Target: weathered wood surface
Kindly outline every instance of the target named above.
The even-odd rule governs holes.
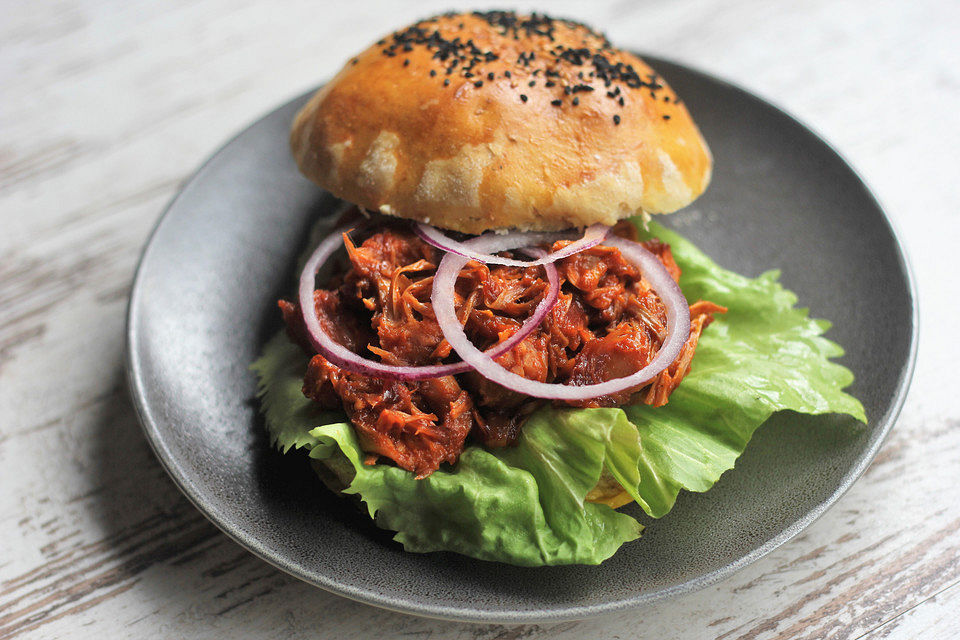
[[[960,5],[932,0],[908,3],[830,0],[799,3],[679,1],[550,3],[550,11],[580,17],[606,30],[615,42],[667,56],[735,80],[812,123],[858,167],[897,220],[912,254],[921,296],[921,346],[916,378],[901,419],[870,470],[838,504],[801,536],[717,586],[642,610],[558,625],[508,627],[440,622],[386,612],[332,596],[278,572],[228,540],[183,499],[154,460],[139,430],[122,382],[123,314],[135,260],[154,221],[181,181],[224,139],[269,108],[330,75],[351,51],[403,22],[457,3],[265,3],[210,0],[199,2],[7,2],[0,13],[0,372],[0,638],[173,637],[506,638],[951,638],[960,636],[960,425],[957,377],[958,188],[956,151],[960,146]]]

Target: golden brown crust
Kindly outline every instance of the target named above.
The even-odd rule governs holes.
[[[339,197],[374,210],[472,234],[495,228],[553,230],[599,222],[609,224],[639,212],[668,213],[688,204],[707,188],[712,163],[708,148],[682,102],[644,62],[632,54],[612,48],[603,37],[576,23],[493,11],[486,14],[447,15],[420,22],[381,41],[355,57],[297,113],[291,135],[293,153],[302,173]]]

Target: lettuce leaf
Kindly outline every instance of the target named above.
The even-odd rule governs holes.
[[[614,477],[651,517],[661,517],[670,511],[680,490],[706,491],[734,464],[755,431],[774,411],[789,410],[810,414],[843,413],[866,422],[862,404],[841,390],[853,381],[853,373],[828,359],[841,356],[842,348],[821,336],[830,323],[809,318],[806,310],[795,308],[797,296],[781,287],[773,270],[752,280],[719,267],[680,235],[654,224],[640,234],[668,241],[683,272],[681,286],[689,300],[707,299],[729,308],[703,333],[691,371],[665,407],[655,408],[640,404],[616,409],[541,409],[527,420],[517,446],[496,450],[468,446],[454,467],[443,468],[423,480],[387,464],[367,465],[353,429],[341,413],[320,411],[300,393],[307,357],[282,334],[271,340],[253,367],[259,378],[263,413],[273,443],[279,450],[303,449],[338,475],[345,493],[358,495],[379,526],[398,532],[394,538],[412,552],[449,550],[477,558],[528,566],[563,564],[597,564],[612,555],[623,543],[638,538],[643,527],[632,517],[584,499],[603,474]]]
[[[806,309],[796,308],[797,297],[778,283],[779,271],[768,271],[753,280],[721,268],[681,235],[652,223],[648,232],[640,230],[642,238],[656,237],[671,245],[674,256],[683,271],[679,285],[690,302],[705,298],[729,309],[703,332],[690,372],[664,407],[654,408],[641,404],[623,407],[630,420],[639,427],[643,451],[639,503],[651,517],[663,517],[672,507],[680,488],[701,492],[708,490],[742,453],[755,430],[775,411],[788,410],[809,414],[842,413],[867,422],[862,403],[841,390],[853,382],[853,373],[828,359],[844,355],[840,346],[820,336],[830,325],[829,321],[810,319]]]
[[[604,467],[635,494],[639,478],[640,444],[637,431],[620,409],[599,409],[559,412],[546,408],[529,417],[517,446],[493,453],[475,445],[466,449],[455,467],[441,469],[424,479],[416,481],[410,473],[386,464],[367,465],[352,427],[341,415],[320,411],[300,392],[308,358],[281,333],[268,343],[261,358],[252,366],[260,378],[262,404],[273,443],[282,451],[307,449],[311,458],[325,461],[347,487],[343,493],[358,494],[379,526],[399,532],[395,537],[409,551],[453,550],[474,557],[529,566],[578,563],[597,564],[613,554],[624,542],[638,538],[642,529],[637,521],[604,505],[585,502],[586,493],[594,487]]]

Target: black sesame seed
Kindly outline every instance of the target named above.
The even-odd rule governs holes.
[[[447,78],[445,80],[444,78],[443,86],[449,86],[450,82],[450,80],[451,79]]]
[[[429,74],[431,77],[435,77],[437,75],[436,70],[432,69],[431,69],[429,73]]]
[[[531,87],[535,87],[536,83],[534,80],[532,80],[528,82],[528,86]]]
[[[579,104],[579,99],[578,97],[574,97],[572,101],[573,106],[578,106]]]
[[[562,100],[558,99],[551,101],[551,105],[556,106],[558,107],[562,105]]]
[[[602,36],[577,23],[555,20],[543,15],[521,16],[509,11],[474,12],[474,19],[484,20],[505,38],[524,39],[543,38],[533,50],[517,51],[516,63],[529,68],[528,82],[539,75],[546,76],[544,85],[548,88],[567,84],[559,78],[573,79],[573,83],[563,91],[573,99],[581,91],[605,90],[609,97],[623,106],[620,96],[625,94],[625,88],[647,91],[656,102],[680,103],[675,97],[656,92],[666,89],[656,73],[640,73],[629,64],[615,61],[618,51]],[[446,39],[439,29],[440,17],[421,21],[378,42],[382,55],[390,57],[419,48],[429,51],[432,59],[440,61],[432,78],[444,69],[449,76],[456,70],[462,78],[480,77],[489,82],[495,82],[496,74],[481,70],[481,65],[500,59],[496,53],[482,49],[479,43],[459,35]],[[561,38],[554,38],[554,28],[574,30],[576,47],[560,44]],[[504,70],[503,77],[512,78],[512,72]],[[455,14],[443,14],[446,19],[456,19]]]
[[[620,116],[618,115],[614,115],[613,117],[613,121],[615,125],[619,125],[621,120]]]
[[[405,59],[403,65],[405,67],[409,65],[410,64],[410,60],[409,59]]]
[[[383,47],[381,51],[384,56],[393,57],[400,51],[409,52],[418,46],[432,52],[432,58],[441,61],[449,74],[455,66],[468,71],[478,62],[485,60],[489,62],[498,59],[498,55],[491,51],[483,51],[471,40],[464,42],[459,36],[449,40],[443,37],[439,29],[426,27],[438,21],[437,17],[419,22],[401,31],[394,33],[391,38],[381,40],[378,44]]]
[[[622,108],[624,105],[624,100],[623,96],[621,96],[618,101],[619,104]]]
[[[664,120],[670,120],[671,116],[666,114],[664,114],[663,117]]]
[[[526,95],[522,94],[520,94],[520,98],[522,102],[526,103],[528,99],[528,98]]]

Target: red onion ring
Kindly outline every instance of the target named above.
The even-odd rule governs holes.
[[[452,297],[442,292],[452,290],[461,269],[469,261],[466,257],[450,253],[446,254],[438,267],[434,280],[431,300],[437,320],[448,342],[465,363],[489,380],[523,394],[544,399],[579,401],[615,393],[647,383],[676,360],[690,333],[689,306],[679,287],[661,262],[653,254],[637,243],[614,236],[606,238],[605,244],[618,248],[626,259],[638,267],[666,307],[668,334],[657,354],[649,364],[632,375],[595,384],[579,386],[544,383],[524,378],[505,369],[490,356],[478,350],[468,339],[457,319]]]
[[[350,224],[337,229],[317,247],[306,263],[300,276],[298,295],[302,315],[312,346],[331,363],[345,370],[373,377],[397,379],[411,381],[464,373],[474,368],[466,362],[418,367],[389,365],[362,357],[333,340],[321,327],[313,298],[316,276],[320,268],[340,246],[343,233],[350,232]],[[554,264],[543,264],[550,287],[531,315],[514,334],[481,354],[494,359],[507,352],[518,344],[538,326],[556,303],[560,289],[559,276]],[[468,241],[471,249],[483,251],[501,251],[517,247],[502,242],[507,236],[493,236],[488,238],[481,237]],[[439,299],[455,308],[452,286],[447,296],[436,296],[436,287],[431,299]],[[457,319],[456,324],[462,334],[462,330]]]
[[[599,244],[607,237],[611,227],[597,223],[586,228],[582,237],[563,248],[532,261],[525,261],[502,257],[477,250],[472,243],[476,238],[466,242],[459,242],[450,238],[438,229],[423,223],[417,223],[414,228],[418,236],[427,243],[441,250],[488,264],[527,267],[548,264],[590,248]],[[497,235],[508,240],[512,248],[529,247],[542,244],[551,244],[557,240],[567,238],[565,233],[525,232],[511,232],[504,234],[485,233],[481,238]]]

